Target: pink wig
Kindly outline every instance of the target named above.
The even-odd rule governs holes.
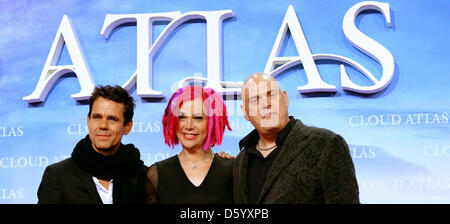
[[[202,98],[203,106],[207,109],[208,127],[207,137],[203,149],[206,150],[216,144],[219,145],[222,143],[223,136],[225,129],[225,125],[231,131],[228,120],[226,106],[224,103],[223,98],[212,89],[208,88],[203,88],[199,86],[188,86],[179,89],[174,93],[170,99],[165,111],[162,122],[165,141],[166,144],[173,148],[179,141],[176,134],[179,129],[179,110],[183,103],[187,101],[191,101],[198,98]]]

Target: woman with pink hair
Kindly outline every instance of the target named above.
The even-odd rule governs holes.
[[[234,159],[224,159],[215,155],[212,151],[212,146],[222,144],[223,135],[226,127],[231,130],[228,121],[226,107],[222,97],[212,89],[195,86],[188,86],[178,90],[171,96],[162,120],[165,143],[172,148],[180,142],[183,150],[178,154],[162,161],[156,163],[150,167],[147,173],[146,198],[146,203],[176,204],[181,203],[185,204],[196,203],[208,204],[219,203],[233,203],[233,197],[232,170]]]

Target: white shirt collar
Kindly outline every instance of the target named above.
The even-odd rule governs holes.
[[[107,189],[102,185],[101,185],[99,181],[96,177],[92,176],[93,180],[96,186],[97,191],[104,205],[105,204],[113,204],[113,194],[112,196],[113,188],[113,181],[112,179],[109,183],[108,189]]]

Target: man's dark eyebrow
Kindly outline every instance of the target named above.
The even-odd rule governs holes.
[[[109,120],[110,119],[113,118],[111,119],[119,120],[119,117],[114,115],[109,115],[107,116]]]
[[[92,116],[102,116],[102,114],[100,113],[92,113],[91,117]]]

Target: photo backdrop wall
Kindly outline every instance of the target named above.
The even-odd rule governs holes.
[[[128,89],[137,102],[132,133],[123,138],[123,143],[133,143],[140,149],[142,159],[147,166],[178,153],[181,147],[171,149],[164,144],[161,121],[163,112],[169,97],[179,86],[195,83],[214,88],[224,94],[233,131],[226,131],[222,145],[213,149],[217,152],[222,150],[234,155],[239,153],[238,141],[254,128],[243,118],[240,108],[239,85],[253,72],[265,72],[273,75],[288,94],[290,103],[289,113],[309,125],[330,129],[346,138],[355,166],[362,203],[450,203],[450,143],[449,120],[450,44],[449,40],[450,2],[445,0],[390,0],[369,2],[357,0],[335,1],[331,0],[225,1],[192,0],[188,1],[137,0],[125,1],[84,1],[76,0],[52,1],[0,0],[0,203],[36,203],[38,187],[45,167],[69,157],[76,143],[88,133],[86,121],[89,106],[86,101],[94,85],[119,85]]]

